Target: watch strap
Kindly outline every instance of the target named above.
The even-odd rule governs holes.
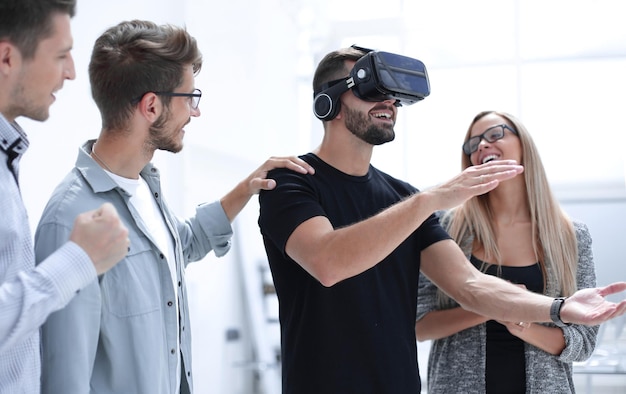
[[[564,323],[561,317],[560,312],[566,298],[560,297],[554,299],[550,309],[550,316],[555,325],[559,327],[566,327],[571,324]]]

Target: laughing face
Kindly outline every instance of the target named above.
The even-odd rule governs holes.
[[[342,109],[344,111],[345,123],[347,129],[360,139],[372,145],[381,145],[387,142],[394,140],[395,136],[394,128],[396,107],[393,104],[394,101],[390,100],[389,102],[383,102],[377,103],[367,112],[360,108],[352,108],[344,102]]]
[[[75,79],[74,61],[70,53],[73,43],[70,27],[70,18],[68,14],[59,13],[52,16],[52,21],[53,30],[52,35],[42,40],[38,45],[33,58],[24,60],[18,52],[14,59],[16,64],[22,65],[11,91],[13,105],[5,115],[12,120],[19,116],[24,116],[39,121],[45,121],[49,116],[49,108],[56,99],[54,93],[62,88],[65,80]]]
[[[366,142],[372,145],[380,145],[394,140],[395,136],[394,128],[397,112],[397,107],[395,107],[395,100],[387,100],[380,102],[370,102],[362,100],[356,97],[350,89],[341,96],[341,113],[339,117],[343,116],[346,128],[357,137]],[[345,62],[349,67],[353,67],[354,62]]]
[[[479,165],[494,160],[515,160],[520,164],[522,161],[522,150],[521,143],[518,137],[507,128],[498,128],[503,132],[502,137],[490,143],[486,138],[481,138],[479,143],[475,152],[471,153],[470,160],[472,165]],[[504,118],[495,114],[488,114],[477,121],[471,128],[470,138],[483,135],[489,129],[496,128],[500,125],[505,125],[512,129],[514,127]]]

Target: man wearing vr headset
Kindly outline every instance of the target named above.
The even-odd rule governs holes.
[[[457,245],[440,226],[434,212],[453,207],[474,196],[489,192],[500,183],[521,174],[524,168],[513,161],[499,161],[471,167],[447,182],[423,192],[374,168],[370,163],[374,146],[392,141],[398,106],[418,101],[429,94],[427,75],[420,61],[397,55],[351,47],[328,53],[318,65],[313,82],[315,115],[323,121],[324,135],[322,142],[314,151],[301,157],[316,169],[315,175],[302,175],[278,169],[271,172],[278,185],[271,193],[261,192],[259,224],[278,296],[281,331],[283,393],[419,393],[421,388],[417,362],[415,325],[418,276],[420,270],[466,309],[503,321],[546,322],[556,319],[562,322],[595,325],[626,312],[626,300],[616,304],[604,300],[606,295],[625,290],[626,283],[617,283],[604,288],[589,289],[577,292],[565,302],[525,291],[498,278],[482,274],[469,263]]]

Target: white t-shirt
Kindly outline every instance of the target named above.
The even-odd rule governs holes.
[[[167,257],[172,283],[175,293],[175,298],[177,317],[179,314],[176,260],[174,252],[174,242],[157,203],[151,193],[147,183],[141,176],[139,179],[131,179],[122,177],[105,170],[105,171],[117,184],[131,195],[130,202],[138,212],[158,247]],[[180,392],[181,366],[180,357],[178,357],[176,373],[177,380],[176,387],[176,394]],[[180,338],[179,327],[179,322],[177,318],[177,338]],[[176,346],[177,353],[180,352],[180,345],[178,340]]]

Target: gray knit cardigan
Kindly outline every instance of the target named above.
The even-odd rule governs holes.
[[[485,393],[486,324],[483,323],[442,339],[432,341],[429,357],[427,387],[430,394],[473,393]],[[585,360],[591,356],[596,344],[598,326],[571,325],[564,328],[565,348],[559,356],[552,355],[532,345],[525,343],[526,372],[526,393],[575,393],[572,372],[572,362]],[[591,246],[592,240],[586,225],[578,222],[574,222],[578,246],[579,258],[577,270],[577,281],[578,289],[597,286]],[[418,298],[417,321],[427,313],[437,309],[437,288],[424,276],[420,274]],[[468,258],[472,251],[473,235],[461,241],[460,246]],[[556,283],[552,280],[547,280],[546,295],[559,296]],[[554,326],[551,322],[545,325]]]

